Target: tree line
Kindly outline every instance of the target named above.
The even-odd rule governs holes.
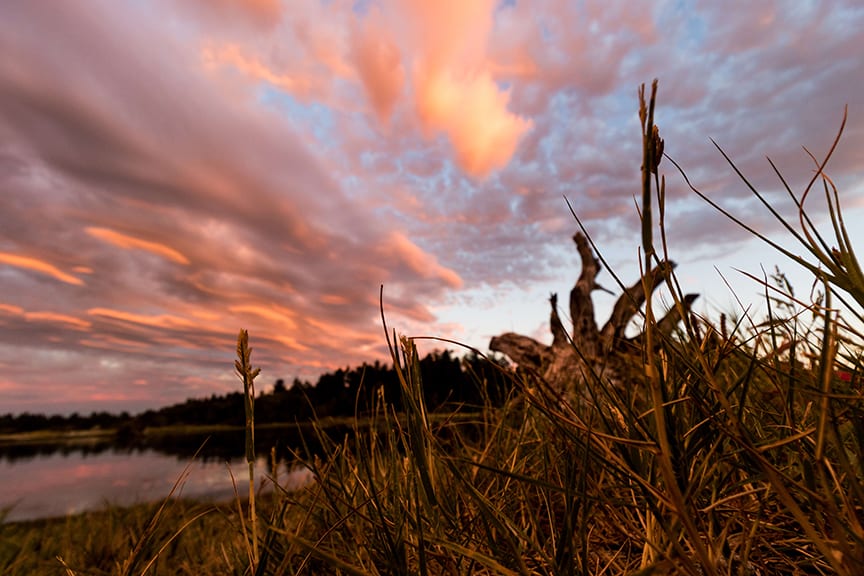
[[[304,422],[312,418],[342,417],[368,413],[382,394],[387,403],[397,410],[402,409],[399,378],[393,366],[377,362],[353,368],[348,367],[322,374],[315,384],[295,378],[289,387],[282,378],[275,381],[272,391],[259,394],[255,401],[255,419],[259,424]],[[242,390],[226,394],[187,400],[181,403],[132,415],[127,412],[113,414],[102,411],[84,415],[74,413],[68,416],[25,413],[0,415],[0,433],[27,432],[41,430],[61,431],[95,429],[117,429],[123,432],[136,432],[147,428],[178,425],[217,425],[244,426],[244,402]],[[419,361],[424,398],[430,411],[446,411],[461,406],[480,406],[487,402],[496,405],[503,403],[510,391],[512,379],[505,376],[501,369],[507,362],[500,357],[493,357],[490,361],[474,354],[459,358],[449,351],[429,353]]]

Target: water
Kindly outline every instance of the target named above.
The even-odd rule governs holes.
[[[175,495],[217,501],[227,501],[234,497],[232,473],[240,496],[248,494],[248,465],[243,458],[198,457],[194,461],[189,457],[163,453],[153,449],[103,448],[98,450],[88,447],[80,449],[56,446],[56,450],[43,449],[23,457],[12,458],[0,456],[0,510],[10,507],[5,522],[61,516],[104,507],[109,504],[122,506],[158,501],[166,497],[188,464],[190,473]],[[289,489],[298,488],[311,479],[307,469],[290,470],[284,461],[277,466],[279,484]],[[255,468],[256,483],[271,473],[269,459],[259,455]]]

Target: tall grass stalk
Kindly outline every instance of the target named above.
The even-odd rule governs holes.
[[[647,297],[645,304],[643,331],[644,337],[643,355],[646,375],[650,388],[652,408],[655,421],[661,474],[678,522],[682,523],[689,536],[688,540],[703,566],[709,567],[713,564],[698,535],[698,530],[693,520],[693,511],[688,509],[682,490],[680,472],[675,469],[673,450],[670,441],[667,420],[667,401],[670,395],[667,390],[655,357],[655,339],[656,323],[653,312],[652,297]],[[642,200],[641,217],[643,261],[642,278],[645,294],[653,295],[652,276],[648,273],[658,261],[653,241],[652,183],[661,205],[665,196],[665,176],[660,180],[658,168],[663,156],[664,142],[659,134],[659,128],[654,122],[655,105],[658,83],[656,79],[652,83],[650,97],[646,105],[645,86],[641,86],[639,93],[639,115],[642,127],[643,152],[642,179]],[[684,562],[689,561],[688,555],[683,555]]]
[[[247,462],[249,478],[248,484],[249,502],[249,516],[251,536],[251,563],[253,567],[257,566],[259,558],[258,541],[258,523],[255,499],[255,485],[254,470],[256,458],[254,435],[254,409],[255,393],[254,380],[260,372],[260,368],[253,368],[251,362],[251,355],[252,349],[249,345],[247,330],[241,329],[238,335],[237,344],[237,360],[235,360],[235,370],[243,382],[244,390],[245,424],[245,457]]]

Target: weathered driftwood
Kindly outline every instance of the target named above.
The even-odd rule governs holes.
[[[641,352],[642,334],[629,338],[625,334],[625,330],[646,300],[643,278],[626,289],[616,302],[609,319],[600,329],[596,323],[591,292],[603,288],[597,284],[596,277],[601,269],[599,261],[594,255],[584,234],[578,232],[573,236],[582,264],[581,273],[570,293],[569,305],[573,331],[568,335],[557,310],[557,294],[551,294],[550,328],[553,338],[552,345],[545,345],[529,337],[514,333],[506,333],[492,338],[489,349],[505,354],[524,371],[539,377],[555,390],[566,395],[580,395],[586,381],[595,374],[616,385],[620,385],[633,361]],[[697,295],[689,294],[682,300],[682,308],[674,307],[655,325],[660,340],[671,335],[683,314],[687,314]],[[652,290],[667,280],[675,264],[665,260],[649,272]]]

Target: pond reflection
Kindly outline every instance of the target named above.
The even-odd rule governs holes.
[[[239,436],[239,450],[233,445],[238,434],[230,434],[215,441],[211,437],[193,462],[192,457],[205,438],[188,435],[159,438],[160,445],[173,447],[172,453],[145,446],[117,446],[105,441],[69,445],[3,446],[0,455],[0,509],[10,508],[5,517],[5,522],[65,515],[102,507],[106,504],[125,505],[156,501],[166,497],[186,466],[191,462],[189,476],[178,491],[179,496],[218,501],[233,499],[232,473],[242,495],[248,482],[248,467],[243,457],[243,432]],[[311,478],[307,469],[289,469],[288,458],[277,459],[277,469],[273,470],[269,456],[259,455],[255,467],[257,480],[275,472],[281,486],[291,489],[299,487]]]
[[[34,458],[59,454],[64,455],[82,454],[86,456],[103,454],[108,452],[129,454],[151,451],[188,460],[197,454],[199,458],[205,461],[215,460],[220,461],[242,458],[245,453],[245,430],[238,429],[228,431],[173,434],[148,434],[116,439],[109,436],[79,437],[60,442],[30,442],[18,444],[0,444],[0,462],[7,461],[13,463]],[[269,456],[271,449],[276,449],[278,460],[291,459],[291,451],[297,451],[304,445],[314,453],[321,450],[315,434],[308,431],[302,434],[296,427],[280,428],[255,430],[256,445],[259,455]],[[339,441],[352,432],[349,426],[336,426],[328,427],[325,432],[328,436]]]

